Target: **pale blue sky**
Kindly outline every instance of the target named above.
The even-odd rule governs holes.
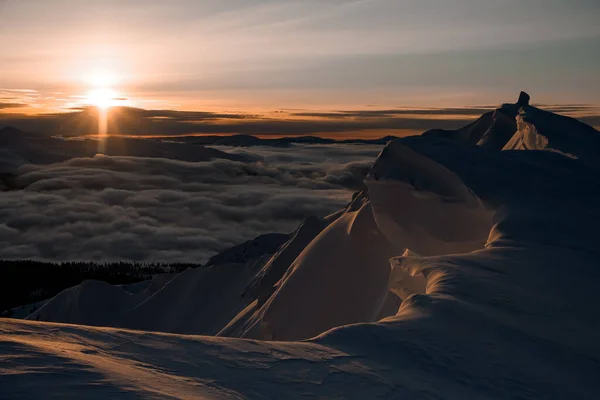
[[[308,108],[344,108],[367,105],[396,106],[432,106],[492,104],[513,100],[520,89],[527,89],[539,103],[600,103],[600,1],[596,0],[434,0],[199,0],[143,1],[125,0],[0,0],[0,89],[35,89],[38,97],[8,90],[0,92],[0,98],[34,102],[42,108],[71,104],[71,96],[86,95],[85,75],[100,70],[115,75],[118,92],[144,107],[262,109],[291,107]]]

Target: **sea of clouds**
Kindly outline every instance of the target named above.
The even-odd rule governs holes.
[[[0,259],[81,260],[111,261],[115,260],[181,262],[201,263],[220,251],[268,232],[292,232],[305,217],[313,215],[322,217],[343,207],[350,201],[353,192],[360,188],[364,177],[382,147],[373,145],[338,144],[334,145],[294,145],[286,148],[254,147],[245,149],[220,147],[223,151],[244,155],[247,162],[220,159],[204,162],[184,162],[177,159],[97,156],[90,158],[74,158],[61,163],[45,165],[24,164],[16,169],[16,186],[20,189],[3,192],[0,196]]]

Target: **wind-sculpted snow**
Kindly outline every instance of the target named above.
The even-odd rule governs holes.
[[[425,132],[422,136],[449,139],[465,143],[476,144],[481,147],[500,150],[512,137],[517,129],[515,118],[518,114],[521,106],[517,104],[503,104],[499,109],[485,113],[475,121],[459,129],[453,130],[436,129]]]
[[[360,322],[374,322],[382,316],[381,311],[388,297],[393,295],[388,284],[390,277],[389,258],[410,248],[427,255],[468,252],[483,247],[492,224],[492,213],[486,209],[478,198],[449,170],[411,150],[397,141],[389,144],[378,158],[367,180],[369,202],[356,211],[351,211],[340,217],[318,236],[294,261],[273,296],[259,310],[245,310],[244,314],[254,311],[252,316],[242,316],[247,320],[239,330],[226,332],[237,336],[273,340],[286,340],[305,339],[336,326]]]
[[[358,211],[343,215],[317,236],[290,266],[278,289],[262,307],[249,317],[242,329],[234,334],[237,336],[270,340],[295,340],[309,338],[334,327],[347,324],[375,320],[387,295],[389,272],[388,260],[394,253],[394,248],[377,229],[371,210],[371,206],[367,204]]]
[[[492,213],[472,191],[468,189],[459,177],[443,166],[419,154],[397,141],[389,144],[377,160],[366,182],[374,217],[378,228],[390,242],[400,249],[408,248],[424,255],[433,255],[468,252],[482,247],[492,224]]]
[[[600,152],[600,137],[595,129],[572,118],[551,113],[532,107],[523,107],[517,118],[518,131],[505,146],[504,150],[550,150],[580,159],[586,162],[598,165],[598,156]]]
[[[398,140],[389,144],[379,157],[366,181],[367,185],[344,211],[330,216],[325,227],[292,261],[297,245],[307,239],[294,234],[273,257],[264,256],[253,264],[237,264],[244,272],[222,269],[221,283],[240,273],[244,278],[223,286],[233,295],[214,294],[198,280],[202,301],[223,305],[232,298],[244,299],[222,308],[240,310],[220,334],[273,341],[179,336],[1,320],[0,357],[13,361],[0,382],[0,389],[12,397],[30,397],[59,388],[67,393],[126,396],[276,398],[492,398],[597,399],[600,392],[600,344],[596,338],[600,329],[600,254],[598,247],[600,216],[600,177],[596,165],[598,132],[574,120],[557,117],[523,105],[513,139],[504,152],[494,146],[476,146],[499,118],[490,118],[469,141],[461,137],[443,138],[440,132]],[[275,257],[280,257],[273,274],[281,280],[267,279],[259,292],[256,274],[266,276]],[[53,375],[40,376],[37,366],[52,363]],[[198,318],[208,315],[198,301]],[[258,293],[268,293],[269,299],[258,301]],[[52,300],[38,311],[50,310]],[[38,376],[39,385],[28,384]]]

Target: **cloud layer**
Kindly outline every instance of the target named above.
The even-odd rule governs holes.
[[[432,128],[449,129],[457,129],[471,122],[487,111],[494,110],[498,106],[486,105],[457,108],[397,108],[381,109],[371,108],[322,112],[303,110],[281,110],[259,114],[226,112],[155,110],[127,107],[115,107],[110,110],[108,122],[108,133],[115,135],[161,136],[200,134],[214,134],[221,135],[244,134],[270,136],[313,135],[343,139],[350,137],[377,138],[389,135],[403,136],[409,134],[419,134]],[[13,125],[23,130],[67,136],[92,135],[97,133],[98,125],[98,116],[96,108],[79,108],[66,113],[29,115],[5,110],[0,115],[0,125]],[[600,110],[595,106],[579,104],[568,105],[546,105],[540,107],[549,111],[576,117],[589,124],[597,126]]]
[[[108,133],[115,135],[144,135],[165,136],[195,134],[242,134],[282,136],[291,135],[315,135],[342,138],[349,136],[385,136],[393,131],[419,133],[437,126],[452,129],[463,126],[485,111],[465,109],[459,115],[449,111],[420,110],[356,111],[345,113],[315,113],[299,111],[278,111],[274,113],[257,115],[240,113],[217,113],[200,111],[150,110],[127,107],[117,107],[110,110],[108,122]],[[30,115],[15,113],[0,113],[0,125],[13,125],[23,130],[69,136],[97,134],[98,116],[95,108],[83,108],[72,112],[40,115]],[[430,114],[435,114],[434,120]],[[366,133],[356,135],[361,131]]]
[[[158,158],[112,157],[75,158],[62,163],[47,165],[25,165],[18,168],[17,185],[24,189],[3,193],[0,202],[0,258],[34,258],[50,260],[115,260],[204,262],[215,253],[266,232],[291,232],[301,220],[310,215],[324,216],[344,206],[358,186],[381,147],[368,145],[329,145],[325,146],[294,146],[290,149],[256,148],[250,152],[238,149],[227,150],[244,153],[256,161],[246,163],[227,160],[194,163]]]

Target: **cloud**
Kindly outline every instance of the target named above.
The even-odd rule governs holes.
[[[296,112],[292,115],[303,117],[327,118],[336,119],[391,118],[399,116],[428,116],[435,117],[434,121],[438,121],[438,117],[445,117],[456,121],[456,117],[464,117],[469,116],[478,117],[487,112],[499,107],[490,105],[488,106],[456,107],[448,108],[409,108],[399,109],[365,110],[338,111],[330,112]],[[600,109],[596,106],[581,104],[566,104],[562,105],[534,105],[552,113],[571,114],[590,113],[596,114],[600,113]]]
[[[39,92],[38,91],[33,89],[18,89],[4,88],[0,88],[0,92],[17,93],[35,94]]]
[[[18,168],[17,184],[22,190],[4,192],[0,200],[0,258],[36,258],[50,260],[114,260],[203,262],[220,251],[266,232],[292,232],[301,220],[310,215],[324,216],[341,208],[349,201],[381,147],[362,145],[328,145],[324,146],[294,146],[283,150],[264,148],[253,149],[253,162],[247,163],[221,159],[207,162],[185,162],[172,159],[98,156],[91,158],[75,158],[62,163],[46,165],[24,165]]]
[[[151,136],[168,136],[198,134],[243,134],[273,136],[300,135],[317,135],[331,137],[344,138],[349,135],[360,136],[357,132],[370,137],[381,137],[391,134],[401,136],[409,133],[418,134],[433,128],[448,129],[457,129],[471,122],[484,113],[495,108],[495,106],[474,106],[461,108],[447,108],[375,109],[317,112],[301,110],[288,110],[262,114],[222,112],[161,110],[150,110],[128,107],[113,108],[109,115],[108,130],[111,134]],[[97,110],[83,107],[66,113],[35,115],[12,113],[0,114],[0,125],[13,125],[25,130],[71,136],[95,134],[97,129]],[[558,112],[576,117],[595,118],[600,114],[597,107],[585,105],[550,105],[542,107],[553,112]]]
[[[21,108],[26,106],[26,105],[19,103],[0,102],[0,110],[4,109]]]
[[[448,129],[459,128],[472,120],[471,114],[451,115],[444,111],[436,113],[434,111],[412,110],[408,113],[399,110],[391,111],[360,111],[341,113],[278,113],[275,118],[268,115],[258,115],[239,113],[219,113],[196,111],[153,110],[125,107],[111,109],[108,124],[108,130],[110,134],[167,136],[174,135],[201,134],[242,134],[283,136],[288,135],[312,135],[316,134],[343,137],[347,132],[366,131],[382,131],[380,136],[384,136],[391,131],[424,131],[436,126]],[[97,112],[91,108],[81,108],[68,113],[64,113],[37,115],[11,114],[0,115],[0,124],[13,125],[25,130],[67,135],[87,135],[96,133],[97,125]],[[432,119],[430,115],[437,114],[436,119]],[[315,116],[320,118],[307,118]]]
[[[342,111],[328,112],[299,112],[292,114],[296,116],[339,119],[354,118],[380,118],[384,117],[391,118],[398,116],[425,116],[429,115],[434,116],[444,116],[448,117],[457,116],[478,116],[497,107],[492,106],[480,106],[482,107],[459,108],[416,109],[418,108],[406,109],[367,110]]]

